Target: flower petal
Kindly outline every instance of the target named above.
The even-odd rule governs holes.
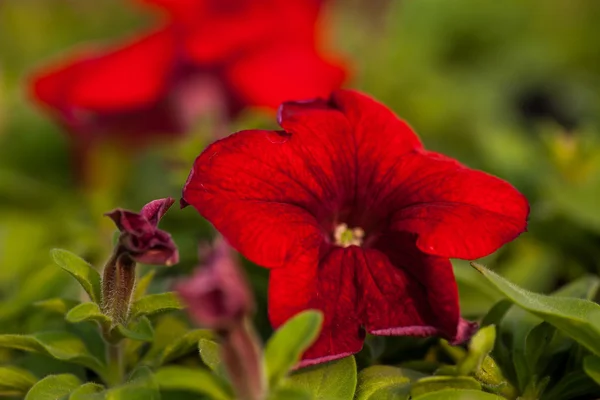
[[[298,312],[309,308],[321,310],[324,314],[324,322],[319,339],[305,352],[300,367],[338,359],[358,352],[362,348],[365,335],[356,309],[360,295],[357,291],[356,284],[357,277],[353,267],[356,262],[354,249],[335,248],[318,264],[318,258],[302,263],[294,263],[282,268],[271,270],[269,286],[269,317],[274,327],[278,327]]]
[[[174,64],[174,51],[172,31],[164,29],[139,38],[128,44],[112,50],[82,52],[56,66],[48,68],[38,73],[33,79],[33,94],[42,102],[57,109],[76,108],[91,111],[114,111],[129,107],[137,107],[157,101],[169,78],[169,70]]]
[[[418,234],[417,245],[420,250],[429,254],[452,258],[475,259],[488,255],[504,244],[514,239],[526,229],[529,207],[526,198],[507,182],[483,172],[469,169],[454,160],[439,154],[431,152],[418,151],[404,157],[398,168],[402,175],[397,178],[391,179],[386,201],[395,203],[394,208],[398,210],[392,217],[391,230],[412,232]]]
[[[471,336],[476,325],[460,319],[458,289],[449,259],[425,254],[416,247],[414,235],[403,233],[385,233],[374,246],[378,250],[365,250],[365,261],[369,275],[362,279],[364,292],[370,298],[366,302],[369,306],[366,310],[366,329],[371,333],[381,335],[409,335],[419,336],[440,335],[455,343],[463,342]]]
[[[150,224],[154,225],[156,227],[164,215],[173,204],[174,204],[175,200],[169,197],[167,198],[154,200],[145,205],[141,210],[140,215],[148,220]]]
[[[361,210],[369,212],[369,220],[361,223],[371,225],[387,215],[388,207],[378,207],[377,200],[379,194],[389,188],[389,176],[399,173],[398,163],[402,156],[416,149],[421,149],[422,145],[418,137],[406,122],[400,119],[390,110],[386,106],[363,94],[352,90],[338,90],[332,94],[331,99],[333,106],[343,112],[353,129],[353,135],[356,147],[357,171],[357,188],[355,208]]]
[[[197,159],[183,191],[183,200],[192,205],[219,230],[231,245],[251,260],[262,266],[271,268],[285,265],[290,260],[310,252],[318,251],[326,235],[332,231],[331,220],[332,210],[353,186],[348,156],[344,148],[349,128],[341,113],[317,110],[307,124],[291,120],[287,123],[294,128],[291,132],[242,131],[212,144]],[[327,129],[327,136],[321,133]]]

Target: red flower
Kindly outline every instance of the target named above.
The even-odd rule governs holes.
[[[352,91],[337,91],[329,100],[282,104],[278,120],[284,131],[242,131],[212,144],[197,159],[183,191],[183,201],[192,205],[220,231],[233,247],[257,264],[270,268],[269,311],[272,324],[277,327],[297,312],[309,308],[321,309],[326,316],[321,337],[304,355],[304,365],[335,359],[360,351],[365,331],[377,335],[440,335],[454,342],[465,341],[475,327],[460,319],[457,288],[449,258],[475,259],[489,254],[525,231],[529,207],[526,199],[508,183],[482,172],[472,170],[445,156],[425,150],[417,137],[408,126],[382,105],[363,95]]]
[[[261,106],[275,108],[284,100],[325,95],[341,84],[345,74],[343,67],[326,60],[316,47],[315,25],[319,8],[317,0],[239,0],[231,2],[220,0],[205,1],[197,0],[157,0],[148,2],[160,5],[169,11],[170,19],[166,27],[113,48],[81,52],[54,66],[44,68],[32,80],[33,96],[58,116],[61,122],[85,144],[99,135],[117,135],[119,139],[139,144],[139,139],[150,134],[170,134],[184,132],[198,114],[221,112],[232,114],[247,106]]]

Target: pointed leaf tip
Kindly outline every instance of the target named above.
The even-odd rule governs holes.
[[[98,272],[87,262],[78,256],[68,251],[61,249],[52,249],[50,253],[54,261],[58,265],[74,277],[80,284],[89,296],[92,301],[98,304],[101,304],[101,278]]]

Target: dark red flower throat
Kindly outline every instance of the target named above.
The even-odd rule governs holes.
[[[409,126],[382,105],[357,92],[337,91],[327,100],[282,104],[277,117],[283,131],[242,131],[212,144],[197,158],[183,191],[183,198],[211,222],[235,248],[252,261],[271,270],[269,289],[269,315],[275,327],[303,309],[316,308],[325,312],[323,330],[318,340],[304,355],[304,365],[343,357],[361,350],[365,332],[381,335],[440,335],[456,342],[467,340],[474,326],[460,319],[457,288],[449,258],[475,259],[490,254],[525,230],[528,210],[527,200],[508,183],[485,173],[469,169],[453,159],[426,150]]]

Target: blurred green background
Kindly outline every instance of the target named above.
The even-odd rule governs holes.
[[[600,2],[592,0],[507,0],[500,2],[473,0],[340,0],[328,4],[323,26],[328,32],[328,47],[347,56],[355,72],[347,87],[357,88],[382,101],[413,126],[428,147],[510,181],[529,198],[532,210],[528,232],[483,262],[517,284],[535,291],[548,292],[575,278],[600,271]],[[193,160],[206,145],[209,128],[201,121],[187,139],[123,159],[107,152],[96,165],[99,179],[93,189],[83,190],[76,185],[70,157],[67,134],[26,97],[26,78],[33,68],[73,47],[89,43],[117,42],[154,24],[157,17],[126,1],[38,0],[0,0],[0,332],[25,332],[51,322],[47,316],[29,313],[33,302],[53,296],[77,296],[77,290],[67,274],[52,265],[47,251],[55,246],[72,250],[99,267],[108,256],[114,229],[102,213],[119,206],[136,210],[155,197],[178,196]],[[160,270],[154,291],[166,288],[196,265],[196,243],[213,235],[210,227],[191,209],[170,211],[161,226],[172,233],[183,257],[178,267]],[[475,318],[482,315],[500,298],[465,262],[455,262],[464,316]],[[269,330],[265,315],[266,271],[249,265],[248,270],[259,300],[258,323],[265,334]],[[232,124],[234,129],[276,126],[273,116],[250,111]]]

